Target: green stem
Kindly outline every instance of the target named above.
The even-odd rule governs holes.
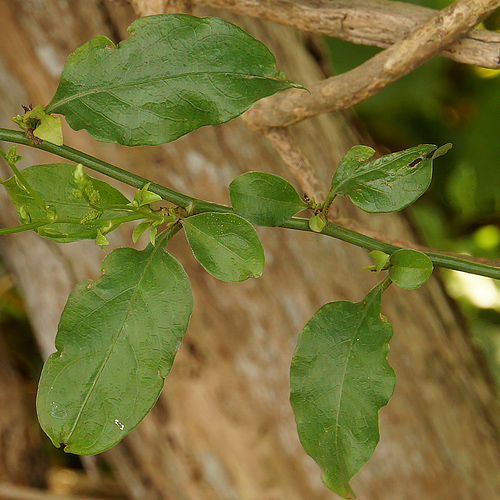
[[[430,258],[434,265],[450,269],[479,275],[496,279],[500,279],[500,268],[486,264],[478,263],[457,257],[435,252],[423,252]],[[321,233],[369,250],[378,250],[390,254],[403,247],[396,246],[370,237],[346,228],[328,222],[327,225]],[[294,217],[280,226],[285,228],[311,232],[308,223],[308,219],[296,218]]]
[[[9,161],[3,151],[1,151],[1,155],[4,160],[15,174],[22,186],[33,198],[44,210],[48,211],[48,206],[26,180],[19,170],[15,164]]]
[[[34,222],[12,227],[4,228],[0,228],[0,235],[3,235],[21,232],[31,230],[53,223],[53,221],[42,220],[40,221]]]
[[[22,132],[0,128],[0,140],[26,145],[34,148],[43,150],[75,162],[136,188],[140,189],[150,181],[120,168],[67,146],[58,146],[45,141],[39,145],[34,145]],[[189,215],[205,212],[230,213],[234,210],[230,207],[201,200],[179,193],[173,190],[155,183],[151,183],[149,190],[159,195],[164,199],[187,210]],[[425,252],[432,261],[434,265],[468,273],[480,275],[500,280],[500,268],[485,264],[470,261],[458,257],[432,252]],[[386,243],[329,222],[321,233],[350,243],[369,250],[379,250],[389,254],[402,247]],[[285,228],[311,232],[308,223],[308,219],[292,218],[280,226]]]

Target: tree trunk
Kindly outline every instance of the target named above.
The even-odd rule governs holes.
[[[334,300],[360,301],[377,280],[360,267],[370,264],[366,252],[330,238],[272,228],[259,228],[267,259],[264,277],[241,284],[222,283],[209,276],[196,262],[181,234],[169,244],[169,250],[185,267],[192,284],[195,306],[191,323],[159,401],[142,423],[120,444],[105,454],[132,499],[240,500],[322,500],[338,498],[321,484],[318,468],[300,447],[289,402],[288,371],[297,337],[306,322],[322,304]],[[447,299],[437,278],[433,278],[418,291],[389,290],[383,300],[383,311],[395,328],[389,359],[397,374],[397,385],[393,399],[381,412],[381,441],[373,457],[351,483],[359,497],[368,500],[494,499],[500,497],[499,411],[491,381],[452,303]],[[93,35],[105,34],[115,40],[126,35],[125,28],[133,19],[132,7],[122,2],[85,0],[31,0],[0,0],[0,124],[10,126],[9,118],[20,111],[20,104],[46,104],[55,90],[57,74],[70,51]],[[240,119],[221,126],[204,128],[159,148],[128,148],[93,143],[84,132],[65,131],[65,142],[165,185],[200,198],[227,204],[227,184],[240,173],[254,169],[291,177],[267,141],[244,127]],[[3,257],[22,289],[43,355],[52,351],[57,319],[71,287],[82,279],[98,277],[103,253],[91,242],[58,245],[29,233],[2,237],[0,244]],[[314,165],[325,186],[341,156],[360,139],[346,116],[332,113],[293,127],[292,133]],[[283,27],[240,18],[232,20],[270,46],[286,76],[306,85],[323,75],[308,50],[305,36]],[[362,215],[347,202],[340,205],[342,215],[358,221],[376,231],[411,241],[412,231],[403,215]],[[112,246],[130,246],[131,229],[126,227],[110,238]],[[52,157],[21,147],[18,152],[30,162],[54,161]],[[13,225],[15,218],[2,192],[1,225]]]

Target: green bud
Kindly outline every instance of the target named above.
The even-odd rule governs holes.
[[[93,222],[99,218],[102,215],[103,211],[101,210],[91,209],[90,211],[86,213],[82,219],[81,218],[80,224],[84,225],[85,224],[89,224]]]
[[[23,159],[22,157],[17,154],[17,151],[16,146],[11,146],[8,151],[5,157],[6,161],[10,163],[14,164]]]
[[[309,226],[312,231],[319,233],[323,230],[326,225],[326,222],[323,214],[321,212],[320,214],[314,215],[309,219]]]
[[[96,245],[98,245],[102,248],[106,245],[110,244],[109,243],[109,242],[99,229],[97,231],[97,235],[95,241]]]

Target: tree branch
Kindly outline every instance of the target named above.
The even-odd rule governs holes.
[[[470,30],[500,6],[500,0],[458,0],[449,6],[433,15],[431,19],[411,33],[407,38],[398,42],[354,69],[343,74],[323,80],[310,87],[310,93],[297,89],[291,89],[261,100],[251,107],[242,117],[253,130],[265,132],[271,128],[288,126],[313,116],[332,111],[349,108],[361,102],[408,73],[434,56]]]
[[[407,37],[409,33],[436,14],[436,10],[416,5],[389,0],[303,0],[274,0],[263,2],[252,0],[192,0],[192,5],[209,6],[231,12],[272,21],[304,31],[312,32],[337,38],[358,44],[386,48],[399,40]],[[475,30],[465,37],[444,50],[441,54],[458,62],[477,65],[493,69],[500,69],[500,33],[483,30]],[[139,3],[146,0],[134,0]]]

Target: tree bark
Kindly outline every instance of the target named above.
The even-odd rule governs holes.
[[[181,234],[169,244],[169,250],[185,267],[192,284],[195,301],[193,317],[163,391],[154,409],[122,443],[104,454],[132,499],[240,500],[322,500],[338,498],[321,484],[318,467],[301,449],[288,399],[288,369],[298,334],[317,308],[330,300],[361,300],[377,279],[360,268],[370,263],[366,252],[330,238],[270,228],[259,228],[267,259],[264,277],[241,284],[222,283],[209,276],[195,261]],[[383,300],[383,311],[395,328],[389,359],[397,374],[396,394],[381,414],[381,441],[373,457],[351,483],[360,499],[490,499],[500,497],[499,415],[495,389],[454,306],[445,295],[436,276],[420,289],[412,292],[390,289]],[[21,104],[46,104],[55,90],[57,74],[69,52],[93,35],[104,34],[116,40],[126,36],[125,28],[133,19],[133,11],[126,3],[94,0],[46,0],[43,5],[33,0],[0,0],[0,124],[9,127],[9,117],[19,113]],[[130,149],[91,142],[85,132],[64,131],[66,143],[180,191],[217,202],[228,203],[227,184],[242,171],[263,170],[290,177],[266,139],[246,129],[239,118],[225,125],[201,129],[163,147]],[[27,233],[3,237],[0,241],[2,255],[22,290],[43,355],[53,350],[57,319],[71,287],[79,280],[98,277],[103,253],[91,242],[58,245]],[[291,127],[291,132],[316,169],[325,186],[341,156],[360,139],[347,116],[331,113]],[[288,77],[307,86],[324,76],[308,51],[303,35],[284,27],[241,18],[230,18],[269,46]],[[340,205],[341,214],[399,239],[413,240],[412,230],[403,215],[365,215],[346,202]],[[52,157],[21,147],[18,152],[29,162],[55,161]],[[113,247],[130,245],[131,228],[124,228],[110,239]],[[12,225],[15,219],[2,192],[0,224]],[[208,13],[195,9],[197,15]]]

